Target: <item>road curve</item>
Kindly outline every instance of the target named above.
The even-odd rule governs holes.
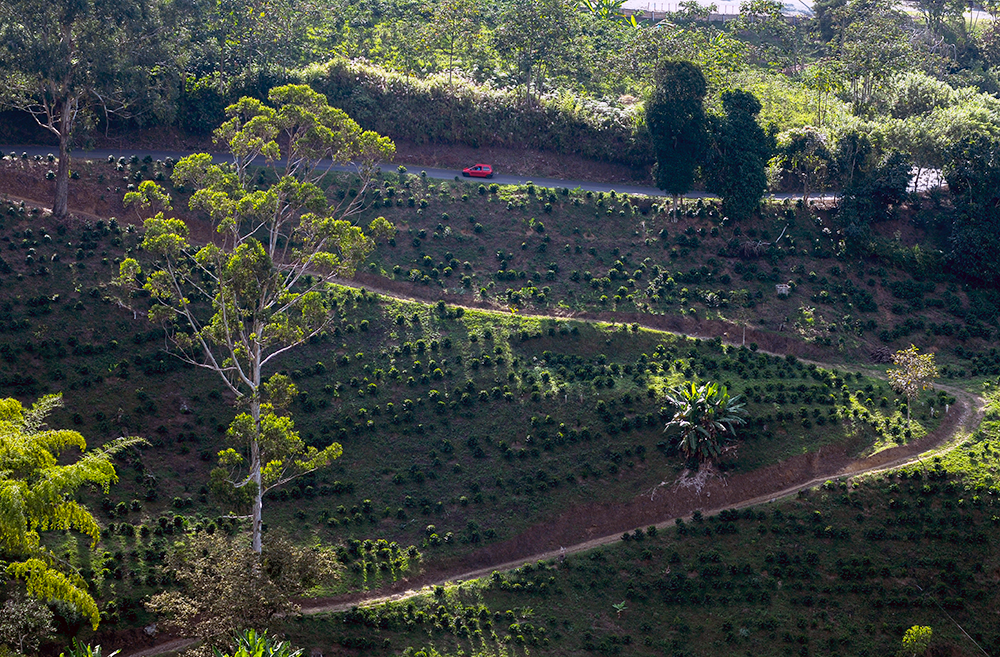
[[[426,173],[427,177],[438,180],[465,180],[471,182],[496,183],[504,185],[521,185],[531,182],[540,187],[578,189],[586,191],[626,194],[636,196],[667,197],[663,191],[650,186],[621,184],[614,184],[577,180],[567,180],[503,174],[496,174],[492,179],[462,178],[460,170],[433,168],[417,164],[393,162],[379,165],[384,172],[396,172],[399,166],[404,166],[409,174]],[[136,149],[95,149],[73,153],[71,157],[90,160],[106,160],[109,156],[130,158],[133,154],[143,159],[148,155],[155,160],[178,159],[190,155],[191,151],[179,151]],[[22,145],[0,145],[0,154],[21,156],[24,152],[30,157],[37,155],[45,157],[54,153],[54,147]],[[717,195],[704,192],[694,191],[685,194],[684,198],[718,199]],[[765,198],[776,200],[793,200],[801,198],[801,194],[769,194]],[[232,162],[232,157],[223,153],[212,153],[215,162]],[[835,200],[835,195],[813,194],[809,198],[819,201]],[[328,165],[331,171],[355,171],[353,166]]]
[[[817,474],[804,481],[756,496],[711,507],[699,506],[698,509],[709,516],[724,509],[738,509],[776,501],[817,485],[829,479],[862,476],[918,462],[926,456],[946,453],[963,444],[981,420],[984,412],[984,399],[960,389],[939,384],[958,400],[946,425],[924,438],[906,445],[881,451],[867,457],[853,460],[830,471]],[[306,615],[343,612],[358,606],[371,606],[404,600],[428,593],[435,586],[462,582],[490,575],[494,571],[510,570],[531,562],[557,559],[620,541],[622,535],[615,533],[560,548],[529,555],[513,560],[455,574],[432,581],[423,582],[418,586],[388,594],[376,592],[354,596],[347,600],[309,605],[306,600],[299,612]],[[157,650],[156,646],[125,656],[130,657],[150,657],[176,651],[178,642],[172,639]],[[354,281],[339,282],[380,294],[388,294],[372,285],[361,285]],[[672,516],[653,523],[660,529],[666,529],[674,524],[676,517]],[[602,320],[576,318],[578,322],[607,323]],[[567,318],[544,315],[534,315],[556,319]],[[818,363],[832,368],[837,365]],[[413,297],[409,298],[415,301],[427,301]]]

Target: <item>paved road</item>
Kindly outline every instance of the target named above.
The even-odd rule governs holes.
[[[530,181],[541,187],[566,187],[573,189],[578,187],[583,190],[608,192],[613,191],[633,195],[664,196],[663,192],[653,187],[637,185],[594,183],[585,181],[566,180],[499,174],[490,179],[482,181],[510,185],[524,184]],[[71,154],[75,158],[105,160],[110,156],[117,158],[135,155],[142,158],[148,155],[155,159],[163,160],[170,157],[176,160],[191,153],[181,151],[97,149],[89,151],[77,151]],[[417,174],[424,172],[432,179],[450,180],[458,176],[461,180],[461,170],[431,168],[416,164],[394,162],[380,165],[383,171],[395,172],[401,164],[406,167],[408,173]],[[53,147],[14,145],[0,145],[0,153],[7,154],[14,153],[18,155],[26,152],[29,156],[54,154],[58,151]],[[233,157],[215,152],[212,157],[218,162],[231,162]],[[353,171],[354,167],[334,165],[330,168],[336,171]],[[696,198],[700,197],[713,198],[712,194],[692,193],[689,197]],[[470,177],[469,181],[478,181]]]
[[[461,179],[471,181],[494,182],[505,185],[517,185],[533,182],[536,186],[552,188],[561,187],[597,192],[616,192],[622,194],[667,197],[661,190],[648,186],[604,183],[576,180],[566,180],[499,174],[488,180],[462,178],[460,170],[431,168],[416,164],[392,162],[381,165],[383,171],[395,172],[401,164],[412,174],[426,173],[428,177],[441,180]],[[163,160],[170,157],[176,160],[191,154],[184,151],[98,149],[89,151],[77,151],[72,157],[87,159],[105,160],[110,156],[117,158],[135,155],[143,159],[147,155],[156,160]],[[0,145],[0,154],[48,155],[55,152],[54,147],[13,145]],[[939,171],[924,171],[917,191],[926,191],[944,183]],[[796,193],[769,194],[765,198],[775,200],[797,200],[803,196]],[[809,200],[822,201],[837,201],[837,193],[813,193]],[[719,199],[717,195],[696,191],[685,194],[685,198]],[[233,157],[220,153],[213,153],[216,162],[231,162]],[[333,171],[354,171],[354,166],[331,165]]]

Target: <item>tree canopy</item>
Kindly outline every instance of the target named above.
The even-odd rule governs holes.
[[[80,433],[70,430],[49,428],[44,422],[48,413],[62,404],[61,394],[44,396],[27,409],[18,400],[10,398],[0,400],[0,555],[7,563],[6,574],[24,580],[28,594],[46,600],[62,600],[77,608],[97,629],[100,613],[80,573],[43,545],[42,534],[47,531],[66,530],[78,531],[91,539],[91,549],[97,545],[101,529],[89,510],[72,497],[84,486],[95,486],[105,491],[118,480],[111,458],[114,454],[144,441],[138,438],[119,438],[96,450],[86,451],[86,441]],[[75,448],[84,453],[79,459],[66,464],[62,453]]]
[[[766,166],[775,148],[775,139],[761,128],[756,118],[761,110],[761,104],[753,94],[742,90],[723,93],[722,99],[725,116],[713,124],[712,143],[705,168],[708,189],[722,196],[722,209],[724,214],[736,219],[747,218],[754,211],[767,188]]]
[[[283,537],[270,538],[262,554],[256,554],[245,536],[233,538],[219,534],[192,533],[177,542],[169,553],[166,566],[184,588],[160,592],[153,596],[147,606],[153,611],[163,615],[165,624],[183,635],[203,639],[212,647],[229,644],[236,633],[244,630],[266,628],[276,616],[293,612],[296,608],[289,598],[321,582],[333,569],[333,561],[326,553],[296,547]]]
[[[383,217],[373,220],[366,232],[350,220],[361,210],[365,191],[374,176],[373,163],[392,159],[395,145],[388,139],[362,129],[342,111],[328,105],[325,97],[302,84],[273,88],[268,95],[275,108],[248,96],[227,108],[228,119],[215,133],[215,139],[232,153],[234,164],[216,164],[209,154],[192,155],[175,164],[173,182],[195,188],[189,207],[208,213],[220,237],[218,242],[199,246],[188,241],[188,229],[182,220],[166,217],[162,211],[146,221],[142,248],[159,260],[147,273],[136,259],[123,260],[117,280],[123,304],[141,287],[156,301],[148,313],[149,319],[164,326],[179,358],[216,373],[250,415],[236,420],[229,434],[245,453],[241,456],[227,449],[220,453],[220,464],[227,469],[246,461],[248,475],[233,482],[252,496],[253,549],[261,552],[262,496],[268,486],[319,467],[341,453],[336,443],[320,451],[304,447],[288,422],[273,412],[294,390],[287,382],[271,378],[272,390],[266,388],[265,368],[274,367],[279,356],[326,329],[337,313],[327,294],[327,283],[335,277],[350,276],[375,246],[375,238],[391,235],[392,227]],[[359,162],[360,192],[339,202],[329,200],[320,184],[329,172],[329,164]],[[146,181],[124,200],[143,209],[161,205],[169,211],[170,198],[156,182]],[[278,182],[262,187],[249,169],[258,156],[267,161]]]
[[[705,113],[703,103],[707,90],[706,80],[700,68],[692,62],[683,60],[669,60],[662,63],[657,71],[655,87],[646,105],[646,121],[655,151],[656,161],[653,175],[657,187],[672,195],[676,206],[678,196],[687,192],[692,188],[696,171],[701,162],[707,142]]]
[[[1,0],[0,5],[0,63],[4,70],[3,104],[25,111],[58,140],[59,148],[53,214],[60,219],[67,215],[71,143],[81,128],[111,113],[134,114],[143,104],[142,100],[173,94],[172,67],[166,66],[158,4],[144,0],[83,0],[72,2],[46,2],[38,0]]]
[[[888,371],[889,381],[896,391],[907,396],[907,424],[909,427],[911,416],[911,406],[913,401],[919,393],[929,387],[933,379],[939,376],[934,353],[920,353],[918,348],[911,344],[909,348],[898,351],[893,355],[893,364],[897,367]]]
[[[664,429],[676,435],[678,450],[687,458],[695,458],[700,462],[717,460],[721,455],[727,444],[735,439],[735,426],[744,424],[746,411],[739,397],[730,397],[726,387],[709,381],[698,387],[693,381],[673,390],[665,399],[674,407],[674,414]]]

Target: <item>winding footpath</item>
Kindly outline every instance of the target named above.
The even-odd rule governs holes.
[[[331,599],[307,599],[301,601],[300,613],[306,615],[344,612],[352,608],[391,603],[430,593],[434,586],[453,584],[488,576],[494,571],[510,570],[531,562],[559,559],[621,541],[621,531],[653,525],[662,530],[672,526],[677,518],[688,518],[697,510],[708,516],[726,509],[738,509],[774,502],[830,480],[868,475],[918,462],[925,458],[946,453],[962,445],[981,422],[984,412],[984,399],[958,388],[938,385],[958,400],[937,429],[922,438],[860,458],[850,458],[843,449],[831,446],[728,479],[716,475],[697,490],[678,486],[678,482],[665,482],[652,491],[637,496],[623,506],[653,506],[658,492],[661,500],[669,500],[655,518],[581,541],[540,550],[527,549],[520,557],[489,561],[490,549],[481,550],[486,558],[483,563],[470,568],[456,568],[448,574],[434,573],[399,582],[392,589],[355,594]],[[129,653],[124,657],[150,657],[179,651],[194,644],[195,639],[173,639],[136,652]],[[417,294],[402,295],[370,282],[338,281],[342,284],[374,293],[426,303],[439,299]],[[570,522],[578,534],[581,524],[591,521],[586,513],[569,512],[562,519],[587,518],[581,522]],[[565,320],[570,317],[542,314],[520,313],[528,317]],[[572,316],[575,321],[604,323],[608,320]],[[838,367],[834,364],[812,361],[824,367]],[[644,329],[663,330],[655,326],[646,326],[639,322]],[[740,496],[732,491],[754,491]],[[525,534],[535,536],[539,533],[529,529]],[[518,538],[513,540],[513,549],[517,551]],[[556,545],[554,536],[547,541]],[[483,308],[463,306],[471,310]]]

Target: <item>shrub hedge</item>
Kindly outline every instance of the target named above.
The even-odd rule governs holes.
[[[652,164],[653,154],[640,111],[634,108],[617,108],[603,102],[586,100],[570,94],[543,97],[533,104],[526,103],[523,94],[515,89],[499,89],[458,79],[450,85],[446,76],[435,76],[422,81],[371,65],[339,58],[303,69],[298,75],[317,91],[326,95],[330,104],[341,108],[362,126],[394,138],[412,140],[417,143],[431,142],[479,146],[526,147],[580,155],[588,158],[640,167]]]

